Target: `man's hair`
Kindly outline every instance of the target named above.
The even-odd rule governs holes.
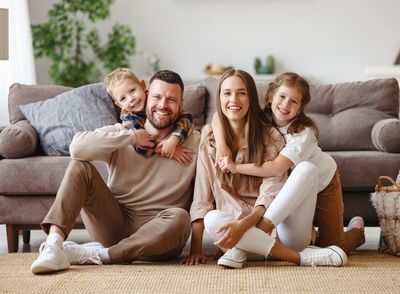
[[[112,92],[113,89],[117,86],[124,81],[129,79],[136,83],[140,84],[140,81],[136,75],[130,70],[126,68],[117,68],[112,72],[105,77],[104,82],[106,89],[110,96],[114,99]]]
[[[180,87],[183,95],[184,88],[184,84],[180,76],[180,75],[175,72],[168,70],[162,70],[157,72],[150,78],[149,85],[150,88],[150,84],[155,80],[159,80],[172,84],[178,84]]]

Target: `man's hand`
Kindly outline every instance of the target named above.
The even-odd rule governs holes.
[[[226,156],[225,157],[221,157],[219,161],[218,160],[218,164],[220,168],[223,172],[227,172],[236,173],[236,164],[230,157]]]
[[[173,160],[174,159],[184,166],[189,165],[193,162],[193,156],[195,153],[192,149],[185,147],[179,145],[178,147],[177,145],[175,152],[173,156]]]
[[[239,221],[233,221],[235,222],[228,223],[223,225],[217,229],[215,233],[220,233],[224,231],[225,231],[224,235],[221,238],[221,239],[214,243],[217,247],[229,249],[235,246],[243,236],[245,232],[245,231],[242,227]]]
[[[180,137],[173,135],[172,135],[167,139],[162,141],[158,144],[157,149],[159,149],[161,156],[166,157],[170,159],[172,159],[175,153],[176,149],[176,148],[180,142]]]
[[[134,130],[136,144],[135,145],[148,148],[152,148],[154,145],[154,143],[152,141],[155,139],[143,129],[139,129],[141,130]]]

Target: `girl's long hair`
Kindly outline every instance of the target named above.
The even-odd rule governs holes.
[[[299,115],[293,121],[290,125],[288,129],[288,133],[291,134],[299,133],[305,129],[305,127],[309,127],[313,129],[314,132],[317,139],[319,134],[318,128],[314,121],[305,114],[304,111],[305,106],[310,102],[311,98],[310,91],[310,87],[307,81],[299,75],[295,73],[289,72],[278,75],[273,82],[269,83],[267,88],[265,100],[266,104],[264,110],[268,117],[273,117],[271,106],[271,102],[274,95],[280,86],[284,85],[288,87],[295,87],[302,95],[300,111]]]
[[[255,83],[251,75],[244,71],[232,69],[225,72],[221,77],[217,88],[216,103],[217,103],[216,107],[226,142],[232,153],[233,161],[235,158],[238,151],[234,143],[234,136],[233,131],[228,119],[222,112],[220,94],[221,96],[221,85],[228,77],[236,76],[242,79],[246,87],[249,99],[249,109],[246,116],[245,133],[245,139],[247,147],[244,159],[244,163],[255,163],[258,167],[263,163],[266,150],[265,143],[269,132],[266,132],[266,128],[271,126],[266,117],[259,104],[258,95]],[[217,176],[221,182],[221,183],[233,188],[239,192],[250,191],[257,190],[262,178],[244,175],[235,175],[240,177],[239,186],[234,188],[233,181],[234,175],[230,173],[224,173],[217,167]]]

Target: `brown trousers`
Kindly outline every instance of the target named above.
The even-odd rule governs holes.
[[[316,245],[323,247],[332,245],[336,245],[343,249],[348,254],[365,242],[365,235],[363,231],[356,228],[343,232],[343,218],[344,208],[342,191],[341,186],[340,175],[338,171],[336,171],[335,175],[328,186],[318,194],[315,215],[318,225],[318,237]]]
[[[104,246],[109,248],[109,254],[112,262],[131,262],[137,260],[155,260],[159,261],[173,259],[179,256],[189,237],[191,228],[189,215],[187,211],[181,208],[171,208],[160,211],[134,211],[125,205],[120,204],[113,195],[94,166],[88,162],[72,160],[63,179],[55,200],[47,215],[41,224],[44,231],[48,233],[52,224],[60,227],[67,237],[74,226],[77,217],[80,213],[89,235]]]

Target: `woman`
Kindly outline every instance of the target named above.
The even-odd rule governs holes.
[[[247,251],[302,265],[324,265],[343,266],[347,258],[340,248],[333,246],[324,249],[315,247],[306,248],[311,239],[311,230],[317,194],[317,183],[315,166],[308,162],[301,163],[294,169],[285,185],[286,177],[259,178],[245,175],[225,173],[220,170],[215,161],[216,150],[214,136],[211,128],[205,127],[199,149],[194,196],[191,208],[192,228],[192,237],[190,255],[181,262],[189,265],[205,263],[207,259],[202,254],[202,239],[204,228],[208,231],[218,247],[226,252],[218,261],[218,264],[233,268],[241,268],[247,258]],[[217,92],[217,109],[225,139],[235,161],[239,163],[253,162],[258,165],[275,158],[284,144],[283,138],[267,121],[259,105],[255,82],[249,74],[240,70],[228,70],[220,79]],[[268,234],[270,226],[276,226],[277,238]]]

